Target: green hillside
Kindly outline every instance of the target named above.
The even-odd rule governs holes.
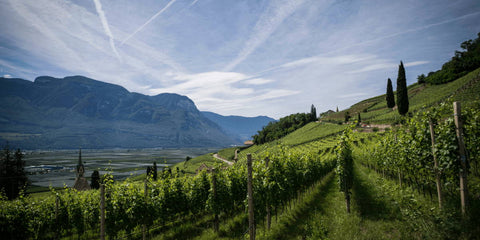
[[[411,118],[384,131],[367,131],[361,126],[342,124],[343,112],[333,114],[316,122],[311,122],[281,138],[264,144],[219,150],[217,155],[230,161],[236,149],[240,150],[238,161],[230,165],[216,159],[213,152],[172,166],[172,174],[161,174],[157,180],[141,178],[106,183],[106,233],[108,238],[141,239],[144,232],[151,239],[248,239],[247,154],[252,154],[253,160],[252,178],[255,220],[256,239],[479,239],[480,227],[478,216],[480,212],[480,151],[478,147],[480,132],[480,112],[479,108],[480,68],[455,81],[439,85],[415,85],[409,86]],[[12,201],[0,198],[0,219],[2,236],[30,239],[76,238],[81,239],[98,238],[100,209],[100,190],[77,192],[65,187],[63,191],[52,189],[50,193],[37,197],[30,196]],[[464,138],[469,161],[467,198],[471,201],[463,215],[460,208],[459,179],[459,154],[451,104],[438,104],[449,98],[462,101],[465,134]],[[386,108],[384,96],[378,96],[358,103],[347,109],[355,119],[356,111],[362,113],[363,122],[392,124],[401,118],[397,112]],[[437,141],[435,149],[442,170],[440,180],[443,191],[443,206],[438,199],[428,123],[432,116],[436,117],[435,133]],[[203,164],[215,167],[216,171],[195,171]],[[66,217],[80,220],[72,224],[63,224]],[[351,160],[348,168],[341,164],[347,157]],[[350,203],[349,214],[346,207],[347,198]],[[346,184],[346,176],[353,180]]]
[[[451,97],[455,100],[462,101],[467,104],[473,100],[478,100],[480,89],[480,68],[452,82],[438,85],[422,84],[413,84],[408,87],[409,102],[410,104],[409,112],[413,113],[425,108],[435,105],[448,98]],[[340,122],[344,121],[344,114],[348,111],[355,121],[358,112],[361,114],[361,118],[363,122],[375,124],[381,124],[385,123],[390,124],[401,118],[397,111],[387,108],[385,97],[387,95],[382,95],[364,100],[351,106],[350,108],[334,113],[322,118],[323,121],[334,122]]]
[[[443,212],[439,210],[431,183],[413,183],[405,177],[403,187],[396,174],[397,168],[390,165],[396,162],[391,162],[383,166],[383,173],[372,167],[371,161],[384,162],[395,158],[374,158],[379,144],[388,136],[392,137],[391,132],[368,132],[357,126],[350,140],[355,161],[353,176],[355,180],[352,191],[352,209],[350,214],[346,214],[344,195],[338,191],[338,175],[328,175],[290,201],[285,203],[283,208],[275,211],[275,218],[269,231],[264,222],[257,225],[257,239],[477,239],[480,229],[476,219],[464,220],[464,226],[454,226],[461,223],[458,204],[452,204],[458,201],[458,195],[452,195],[456,190],[447,183],[446,187],[448,203]],[[342,133],[349,125],[343,123],[345,111],[349,111],[355,121],[357,111],[361,113],[362,121],[374,124],[388,124],[399,123],[400,114],[386,107],[385,94],[362,101],[343,111],[329,115],[317,122],[312,122],[278,140],[245,148],[231,148],[220,150],[217,154],[231,160],[236,149],[240,150],[238,163],[233,165],[245,166],[247,154],[252,154],[254,161],[261,161],[267,156],[295,156],[300,152],[303,157],[316,156],[326,163],[337,158],[336,150]],[[418,112],[431,111],[431,107],[437,106],[445,100],[462,102],[462,106],[475,114],[476,108],[470,108],[480,101],[480,68],[455,81],[439,85],[417,84],[409,85],[410,115],[416,116]],[[184,232],[192,234],[189,238],[196,239],[235,239],[240,237],[248,223],[248,216],[243,212],[231,216],[223,216],[219,232],[197,225],[193,222],[185,227],[173,229],[170,233],[172,237],[166,237],[158,234],[157,239],[172,239],[180,236]],[[471,156],[475,172],[468,180],[473,196],[480,193],[478,171],[478,157]],[[478,199],[473,199],[471,214],[478,214]],[[468,127],[469,131],[478,131],[478,124],[471,120]],[[439,126],[440,136],[452,136],[445,127]],[[405,130],[408,126],[392,127],[402,132],[410,132],[414,130]],[[452,149],[442,153],[445,159]],[[429,153],[431,146],[423,148]],[[396,153],[396,157],[401,159],[403,155]],[[408,149],[412,143],[405,142]],[[447,111],[452,111],[449,104]],[[412,149],[420,147],[411,145]],[[197,160],[206,159],[210,155]],[[470,146],[471,151],[477,151]]]

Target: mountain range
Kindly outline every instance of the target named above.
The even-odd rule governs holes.
[[[201,113],[206,117],[217,124],[226,131],[229,136],[236,136],[238,140],[243,142],[247,140],[251,140],[253,135],[255,135],[262,127],[267,125],[270,121],[275,121],[275,119],[265,116],[250,117],[236,116],[223,116],[212,112],[202,111]]]
[[[154,96],[149,96],[137,93],[131,92],[120,86],[99,81],[81,76],[75,76],[60,78],[44,76],[36,78],[34,82],[16,78],[0,78],[0,144],[8,141],[10,145],[28,149],[101,148],[145,148],[156,147],[173,148],[196,147],[222,147],[241,143],[250,132],[245,132],[245,125],[238,125],[238,130],[236,123],[226,123],[227,116],[221,120],[223,116],[211,113],[203,113],[199,111],[192,100],[185,96],[171,93],[165,93]],[[246,123],[250,128],[260,130],[264,124],[253,117],[251,123]],[[212,114],[217,117],[212,121]]]

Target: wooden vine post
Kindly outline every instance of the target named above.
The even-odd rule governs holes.
[[[105,186],[106,185],[102,184],[100,186],[100,238],[101,240],[105,240]]]
[[[463,124],[461,118],[461,106],[460,102],[454,102],[454,117],[456,128],[456,133],[458,141],[461,167],[460,174],[460,184],[461,206],[461,210],[463,215],[465,215],[468,204],[468,199],[467,176],[467,165],[466,152],[464,143],[463,138]]]
[[[217,203],[217,199],[216,182],[216,170],[214,167],[212,170],[212,186],[213,198],[215,202],[216,205]],[[214,219],[214,231],[217,232],[219,231],[219,217],[217,213],[218,212],[215,212]]]
[[[248,179],[247,187],[248,195],[248,202],[249,222],[249,230],[250,240],[254,240],[255,238],[255,232],[254,211],[254,201],[253,197],[252,174],[252,158],[251,154],[247,154],[247,159]]]
[[[437,192],[438,198],[439,208],[442,209],[443,205],[442,187],[441,182],[441,175],[439,170],[438,163],[435,152],[435,137],[434,128],[432,120],[430,120],[429,123],[430,131],[431,135],[432,151],[433,158],[434,162],[434,168],[436,179]]]
[[[271,226],[271,208],[270,203],[271,199],[268,199],[267,203],[266,204],[267,223],[267,230],[270,230]],[[270,159],[268,158],[269,157],[265,158],[265,163],[267,170],[268,168]],[[271,194],[270,195],[271,197]]]
[[[57,194],[55,201],[55,222],[57,225],[57,227],[59,223],[60,223],[58,218],[59,212],[59,197]],[[59,239],[59,228],[56,228],[55,231],[55,239]]]
[[[144,186],[144,192],[145,202],[147,202],[148,196],[148,187],[147,182],[148,180],[147,179],[149,178],[145,179]],[[147,229],[145,222],[142,227],[142,239],[145,240],[146,240],[147,236],[146,237]]]

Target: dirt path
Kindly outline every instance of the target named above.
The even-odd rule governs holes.
[[[227,160],[221,157],[216,153],[213,155],[213,157],[226,163],[229,165],[233,165],[233,162]]]

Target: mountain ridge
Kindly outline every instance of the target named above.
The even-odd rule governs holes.
[[[215,113],[207,111],[200,112],[206,117],[217,124],[224,129],[230,134],[237,135],[239,140],[243,142],[247,140],[251,140],[253,135],[254,135],[271,121],[275,121],[276,120],[267,116],[246,117],[233,115],[225,116]]]
[[[134,147],[138,148],[151,147],[213,147],[226,146],[240,143],[225,132],[221,127],[202,115],[192,100],[185,96],[172,93],[164,93],[153,96],[149,96],[138,93],[130,92],[121,86],[100,81],[81,76],[71,76],[63,78],[57,78],[46,76],[41,76],[32,81],[16,78],[0,78],[1,87],[0,92],[0,141],[30,149],[43,148],[107,148],[116,147],[127,148]]]

